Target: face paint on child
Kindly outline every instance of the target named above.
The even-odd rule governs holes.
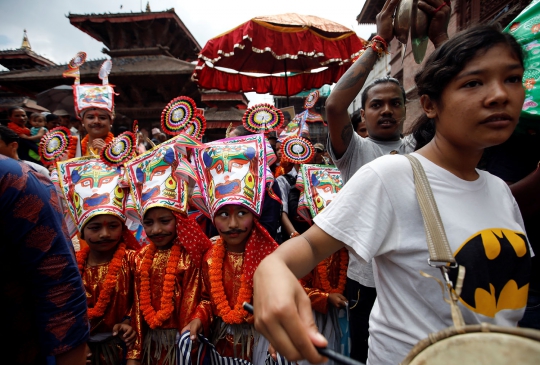
[[[214,219],[214,223],[227,247],[227,250],[233,252],[243,252],[248,239],[254,224],[254,214],[248,209],[239,205],[226,205],[217,211]]]
[[[159,249],[166,249],[171,247],[177,235],[176,224],[176,219],[172,211],[165,208],[158,207],[154,208],[151,208],[145,213],[143,221],[143,226],[148,237]]]

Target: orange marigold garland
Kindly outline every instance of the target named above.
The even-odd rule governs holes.
[[[67,151],[68,159],[71,159],[75,157],[77,148],[78,140],[79,139],[75,136],[70,136],[69,139],[69,146]]]
[[[87,134],[81,141],[81,152],[83,156],[86,156],[88,152],[87,147],[88,149],[88,145],[89,137]],[[114,137],[113,133],[109,132],[105,140],[105,145],[108,145],[114,138]]]
[[[163,322],[169,319],[174,309],[173,298],[174,286],[177,272],[177,268],[181,255],[181,247],[177,238],[172,246],[170,250],[170,255],[167,262],[166,272],[162,291],[160,308],[157,312],[153,307],[151,301],[150,278],[150,274],[153,261],[157,248],[154,243],[150,243],[141,263],[140,307],[146,321],[152,329],[154,329],[162,326]]]
[[[98,299],[93,308],[88,308],[88,315],[89,319],[99,318],[103,316],[111,298],[113,290],[116,286],[118,274],[122,266],[122,260],[125,254],[126,244],[122,242],[118,246],[111,260],[108,265],[108,271],[100,293]],[[89,247],[85,247],[76,253],[77,263],[82,277],[90,249]]]
[[[339,278],[337,287],[332,287],[328,279],[328,264],[329,260],[327,258],[318,264],[317,269],[319,276],[320,282],[323,290],[327,293],[338,293],[343,294],[345,288],[347,275],[348,259],[348,250],[344,248],[339,251],[339,256],[340,260],[339,263],[340,267],[339,272]]]
[[[220,236],[213,247],[212,260],[209,269],[209,275],[211,290],[211,294],[220,316],[225,323],[232,324],[239,324],[243,323],[247,313],[242,306],[244,302],[250,302],[253,294],[253,289],[246,277],[246,272],[243,273],[241,279],[241,285],[234,309],[231,308],[225,294],[223,282],[223,274],[222,269],[226,250],[223,241]]]

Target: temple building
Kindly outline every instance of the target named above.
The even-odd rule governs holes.
[[[455,33],[477,24],[498,23],[504,28],[529,4],[531,0],[451,0],[452,13],[448,28],[449,37],[452,37]],[[389,47],[390,55],[390,75],[399,80],[404,87],[407,97],[407,116],[404,129],[405,133],[411,124],[421,113],[420,105],[413,77],[423,64],[419,66],[414,60],[410,39],[402,61],[403,48],[397,39],[393,39]],[[357,18],[358,24],[375,24],[376,15],[380,12],[386,0],[367,0]],[[434,48],[430,41],[424,60],[433,52]]]
[[[72,25],[104,44],[103,53],[110,57],[113,65],[109,80],[118,94],[115,98],[116,120],[114,125],[116,132],[122,127],[130,130],[133,120],[138,120],[141,128],[159,127],[161,112],[168,102],[178,96],[188,96],[194,99],[200,108],[204,107],[197,85],[190,80],[201,47],[173,9],[152,13],[147,6],[147,11],[138,13],[94,14],[69,14],[67,17]],[[10,70],[0,74],[0,88],[25,97],[35,97],[36,94],[60,85],[73,85],[73,79],[63,78],[62,73],[67,69],[67,65],[57,65],[31,51],[23,41],[23,48],[13,51],[0,51],[0,64]],[[80,69],[82,83],[101,83],[98,77],[98,72],[104,59],[87,61]],[[240,117],[225,116],[229,118],[218,122],[241,122],[242,111],[235,110]],[[243,94],[232,105],[247,106],[247,100]],[[209,120],[208,129],[221,128],[221,124],[215,125]],[[21,62],[15,62],[15,55],[26,55],[26,59],[20,56]],[[218,103],[209,102],[214,107],[219,108]],[[207,117],[211,117],[216,112],[210,111]]]
[[[0,50],[0,65],[10,71],[31,69],[37,66],[53,66],[56,64],[48,59],[32,51],[26,30],[24,30],[23,40],[20,48],[11,50]],[[4,111],[13,106],[22,107],[28,112],[39,112],[46,111],[46,109],[38,105],[28,96],[15,93],[5,88],[0,83],[0,111]]]

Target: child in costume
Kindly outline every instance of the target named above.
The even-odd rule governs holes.
[[[348,356],[348,326],[346,312],[347,300],[344,296],[348,264],[348,251],[343,248],[322,261],[310,273],[300,280],[311,302],[314,315],[314,319],[318,329],[328,341],[328,347],[339,353],[343,353]],[[343,185],[339,170],[333,166],[302,164],[297,179],[296,186],[301,192],[298,204],[298,213],[309,225],[313,224],[312,219],[329,205]],[[306,360],[299,364],[310,364]],[[334,364],[331,360],[325,364]]]
[[[195,158],[200,190],[205,193],[194,192],[194,203],[211,216],[220,236],[210,250],[205,254],[202,265],[203,288],[202,298],[192,321],[185,329],[190,331],[190,338],[193,342],[201,332],[208,334],[210,329],[210,340],[219,356],[246,360],[256,364],[263,364],[267,357],[268,342],[256,332],[253,326],[253,317],[246,312],[241,305],[245,302],[251,303],[253,290],[253,275],[260,261],[277,248],[277,244],[259,222],[258,217],[261,213],[264,193],[273,179],[266,162],[266,144],[263,134],[243,136],[208,143],[206,149],[195,150]]]
[[[97,155],[103,150],[105,146],[112,142],[114,136],[111,130],[114,117],[114,97],[115,93],[113,88],[108,81],[108,76],[112,68],[112,60],[106,60],[101,67],[98,76],[102,80],[102,84],[80,84],[80,74],[79,69],[84,63],[86,59],[86,53],[80,51],[68,64],[69,69],[63,73],[64,77],[75,77],[75,83],[73,86],[75,111],[87,133],[87,134],[80,142],[78,154],[85,156]]]
[[[189,164],[180,154],[181,143],[186,140],[191,148],[200,144],[182,134],[139,156],[127,163],[127,167],[133,199],[139,212],[146,233],[151,242],[140,251],[136,257],[135,298],[132,314],[133,325],[139,335],[134,346],[136,363],[164,365],[175,365],[178,358],[179,331],[189,323],[200,300],[200,266],[203,254],[211,246],[211,242],[200,229],[197,223],[187,217],[187,176],[195,176]]]
[[[128,348],[133,345],[137,335],[131,325],[130,315],[134,294],[134,266],[135,252],[139,249],[139,245],[126,226],[126,199],[128,195],[127,184],[123,181],[124,169],[110,164],[96,157],[83,157],[58,163],[59,181],[68,207],[82,239],[86,240],[87,246],[76,253],[77,261],[86,291],[90,329],[90,338],[88,343],[91,352],[90,363],[108,365],[125,363]]]

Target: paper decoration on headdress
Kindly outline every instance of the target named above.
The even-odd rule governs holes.
[[[291,136],[284,140],[281,146],[282,159],[294,164],[301,164],[308,163],[313,158],[314,152],[312,144],[306,139],[301,137]]]
[[[139,127],[138,120],[134,120],[133,123],[132,130],[134,134],[135,132],[135,134],[139,132]]]
[[[200,146],[200,142],[194,141],[185,135],[181,135],[161,144],[155,148],[132,159],[126,165],[133,201],[142,220],[147,210],[154,207],[162,207],[186,214],[188,209],[187,200],[187,181],[196,179],[195,172],[187,160],[181,155],[181,147],[195,147]]]
[[[185,96],[180,96],[169,102],[162,112],[161,119],[161,123],[162,129],[166,134],[174,136],[183,132],[185,128],[195,115],[196,105],[194,100]]]
[[[244,113],[243,119],[243,126],[249,131],[256,133],[267,133],[278,129],[284,124],[284,117],[282,111],[270,104],[264,103],[255,105],[250,108]]]
[[[123,168],[117,167],[109,166],[96,157],[83,157],[66,161],[58,162],[58,178],[70,212],[72,217],[80,232],[88,221],[97,215],[108,214],[119,217],[124,223],[126,219],[125,210],[128,193],[123,181]]]
[[[212,218],[221,207],[231,204],[242,205],[258,216],[261,214],[264,195],[267,184],[273,182],[273,177],[268,171],[266,157],[266,143],[263,134],[229,138],[212,142],[206,144],[206,148],[195,150],[194,157],[200,191],[195,191],[192,199],[195,205]]]
[[[80,82],[80,73],[79,68],[85,63],[87,55],[85,52],[78,52],[71,60],[68,64],[68,70],[67,70],[63,73],[63,77],[71,77],[75,78],[75,85],[78,85]]]
[[[317,165],[305,164],[301,166],[297,179],[296,186],[301,192],[298,205],[298,214],[306,221],[312,224],[312,219],[329,205],[343,186],[343,182],[339,171],[336,167],[332,167],[324,165]]]
[[[296,114],[292,120],[288,124],[281,132],[277,140],[283,143],[286,138],[293,136],[302,136],[306,137],[309,136],[309,129],[306,123],[306,119],[307,115],[304,111],[303,113]]]
[[[133,133],[128,131],[123,133],[116,137],[107,145],[103,148],[100,154],[101,160],[110,166],[122,166],[131,159],[136,156],[136,135]]]
[[[189,122],[186,126],[183,131],[185,134],[190,136],[196,139],[201,140],[205,132],[207,123],[203,114],[197,109],[193,118]]]
[[[114,113],[114,90],[112,86],[108,84],[108,75],[112,67],[112,63],[111,60],[106,60],[102,65],[99,72],[99,76],[103,81],[103,85],[91,84],[79,84],[79,79],[77,78],[73,86],[75,111],[78,117],[81,118],[84,111],[90,108],[94,108],[106,110],[112,116]],[[70,63],[70,70],[66,71],[67,73],[71,73],[75,69],[71,70],[71,64],[80,66],[84,61],[83,57],[78,54]],[[81,52],[86,57],[85,52]]]
[[[65,127],[56,127],[43,136],[39,144],[39,154],[44,164],[50,165],[57,161],[66,153],[67,153],[70,146],[70,138],[71,132]]]
[[[314,123],[315,122],[322,122],[325,126],[326,124],[326,123],[320,114],[317,113],[311,110],[307,110],[306,122]]]
[[[312,92],[306,97],[304,104],[304,108],[306,109],[310,109],[314,107],[319,98],[319,91],[317,90]]]
[[[109,60],[104,61],[100,68],[98,75],[99,77],[102,81],[103,85],[108,85],[108,77],[111,71],[112,67],[112,62],[109,58]]]

